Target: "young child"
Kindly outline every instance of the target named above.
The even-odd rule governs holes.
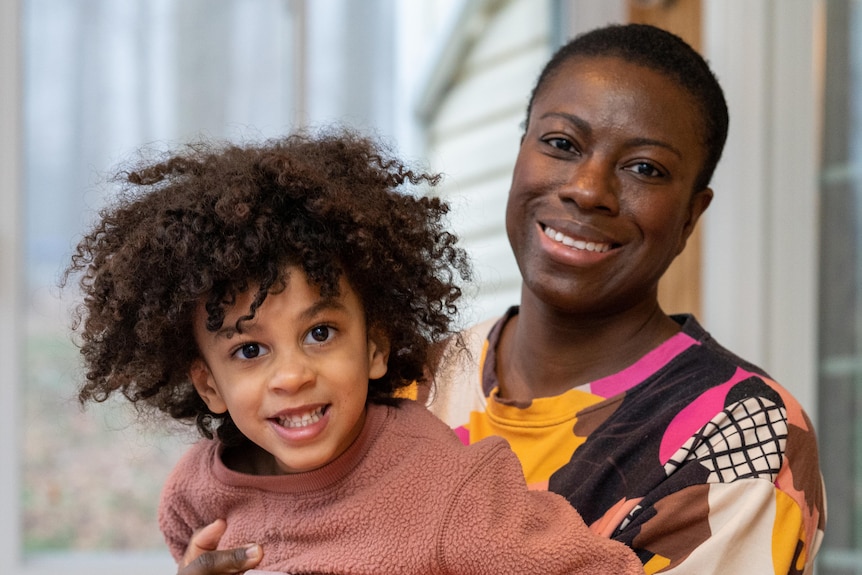
[[[445,424],[414,401],[395,399],[401,389],[426,380],[430,349],[453,333],[459,279],[470,275],[465,257],[441,222],[448,208],[441,200],[402,192],[403,184],[436,183],[438,177],[411,171],[370,140],[347,132],[314,136],[300,134],[257,145],[198,145],[126,174],[127,190],[79,244],[68,273],[80,273],[84,298],[78,327],[87,371],[80,401],[102,401],[117,391],[142,409],[155,409],[181,421],[194,422],[205,437],[184,455],[166,484],[160,507],[160,523],[173,556],[180,560],[194,530],[222,518],[228,524],[219,546],[229,548],[254,540],[265,552],[258,568],[285,573],[464,574],[642,574],[640,563],[628,547],[593,534],[562,496],[527,490],[518,460],[503,440],[492,438],[467,448]]]

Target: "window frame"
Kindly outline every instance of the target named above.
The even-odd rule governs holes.
[[[24,573],[21,554],[21,536],[19,528],[20,504],[17,495],[20,491],[19,466],[20,421],[15,407],[20,400],[18,385],[20,378],[20,317],[17,304],[20,300],[19,273],[21,269],[20,197],[21,181],[21,82],[20,33],[19,29],[20,7],[19,0],[13,0],[0,4],[0,74],[6,81],[0,83],[0,199],[5,209],[0,211],[0,367],[5,384],[0,386],[0,458],[4,463],[0,468],[0,507],[9,511],[0,515],[0,555],[12,562],[12,573]]]

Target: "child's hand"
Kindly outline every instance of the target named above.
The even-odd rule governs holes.
[[[220,519],[194,532],[176,575],[231,575],[243,572],[257,565],[262,557],[262,551],[259,545],[249,545],[245,547],[226,550],[217,550],[218,543],[226,528],[225,521]]]

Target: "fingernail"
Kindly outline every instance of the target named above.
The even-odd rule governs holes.
[[[258,545],[251,545],[246,548],[245,552],[247,559],[258,559],[260,556],[260,549]]]

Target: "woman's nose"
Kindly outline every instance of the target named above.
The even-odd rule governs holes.
[[[571,166],[571,172],[559,188],[559,195],[565,201],[574,202],[581,210],[598,210],[616,214],[619,209],[618,181],[614,176],[615,171],[613,167],[599,157],[587,157]]]

